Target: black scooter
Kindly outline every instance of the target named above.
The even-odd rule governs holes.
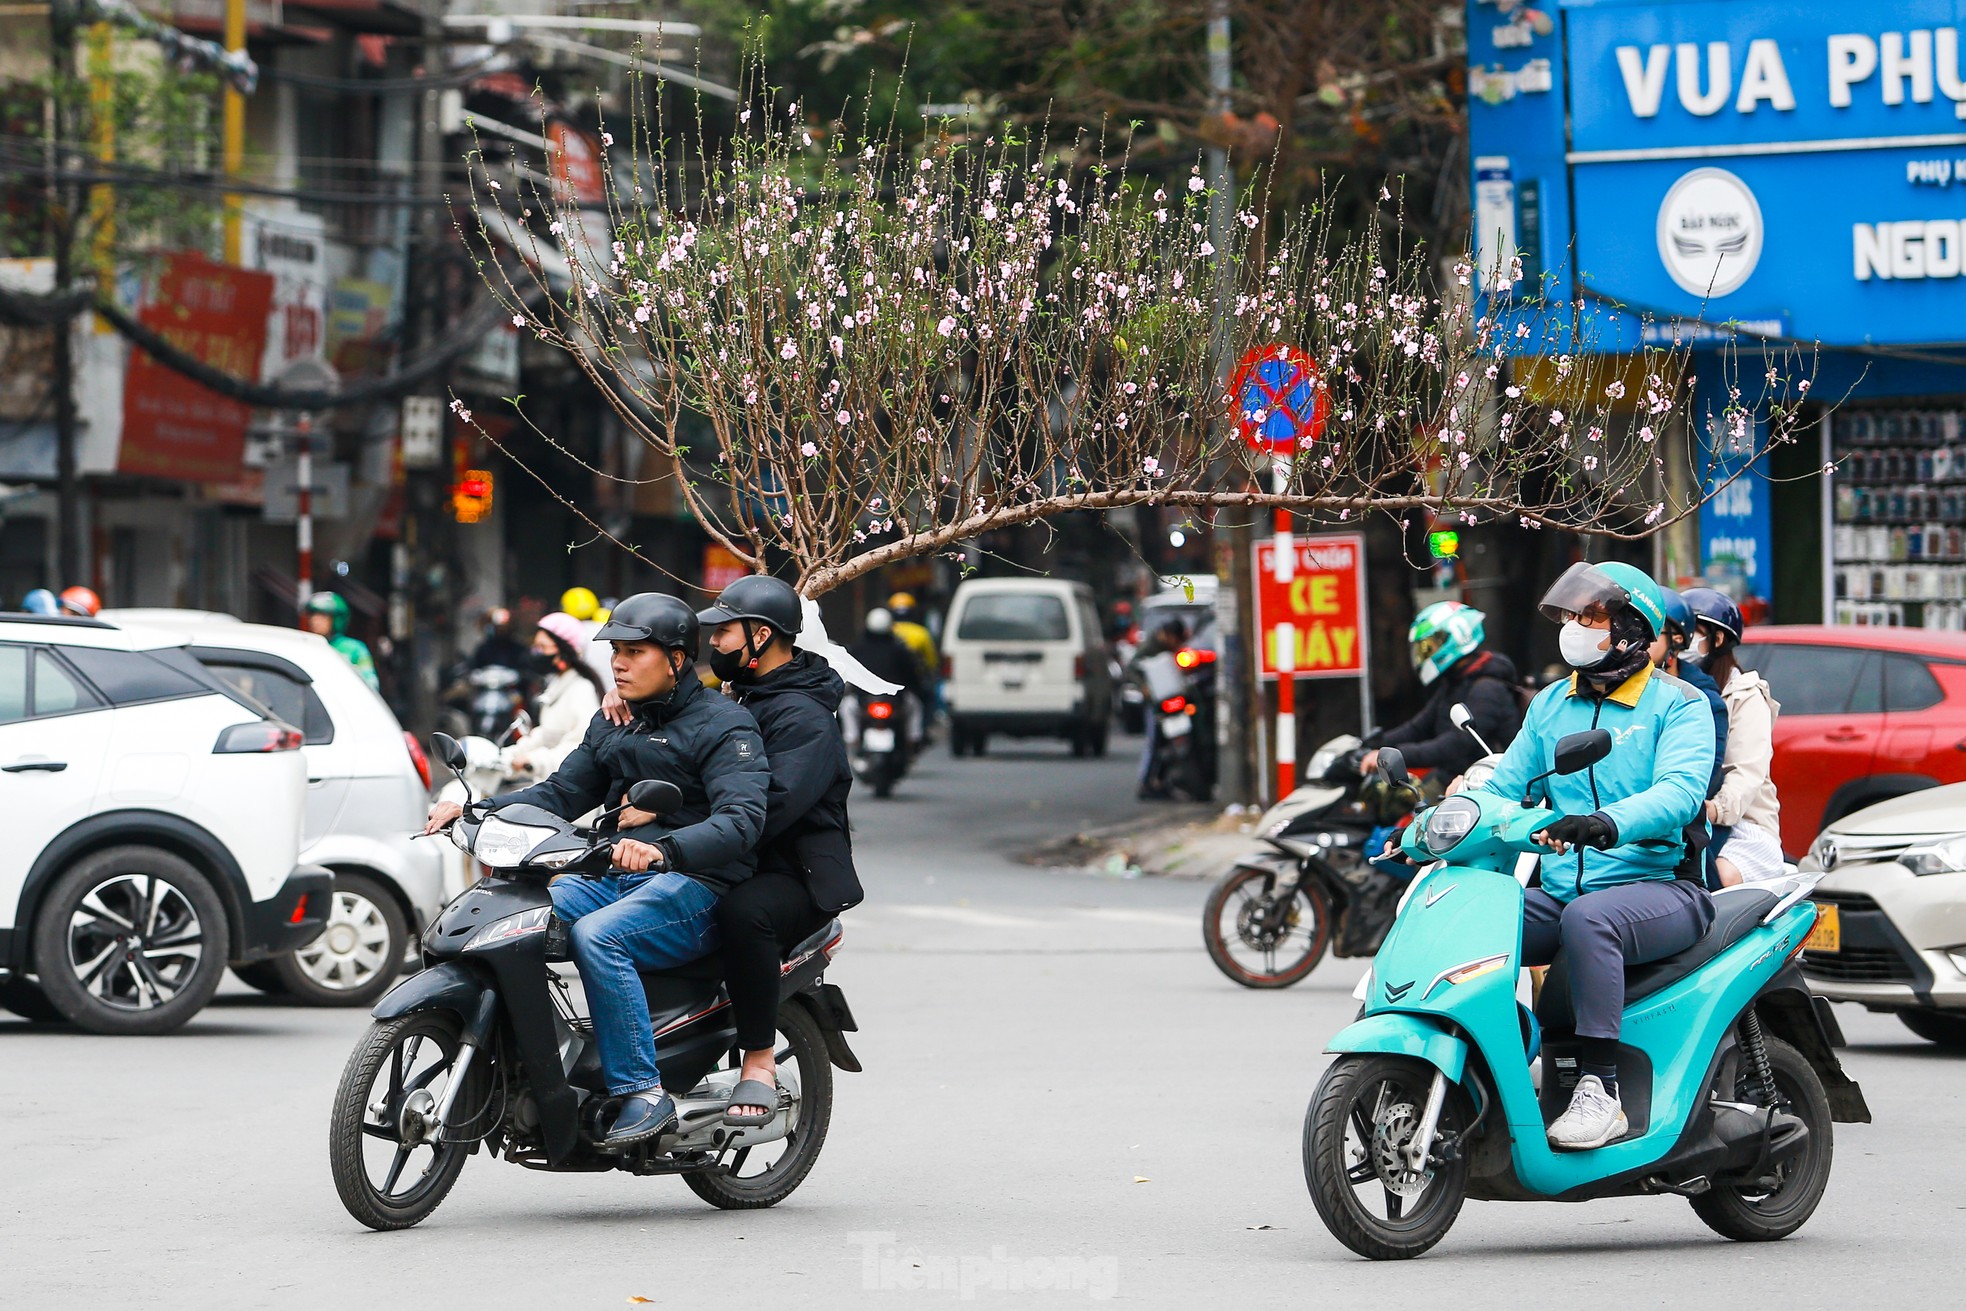
[[[885,799],[891,796],[896,783],[906,772],[911,762],[913,744],[909,738],[907,706],[902,694],[894,695],[857,691],[856,741],[850,743],[852,763],[857,778],[872,788],[876,797]]]
[[[451,828],[452,841],[490,869],[488,875],[452,901],[423,936],[423,969],[382,998],[344,1070],[330,1117],[330,1158],[337,1191],[352,1217],[379,1231],[410,1227],[432,1213],[450,1191],[467,1157],[481,1150],[535,1170],[679,1174],[695,1194],[721,1209],[774,1206],[797,1188],[816,1162],[830,1123],[833,1066],[853,1072],[862,1067],[844,1037],[856,1027],[841,989],[824,982],[824,971],[843,939],[837,919],[793,949],[782,964],[776,1115],[760,1128],[727,1128],[721,1123],[741,1062],[716,957],[644,975],[664,1085],[675,1092],[680,1117],[674,1132],[619,1153],[598,1150],[619,1101],[606,1093],[576,971],[555,964],[548,931],[556,927],[547,884],[557,874],[602,876],[610,870],[613,834],[574,825],[541,808],[518,803],[494,810],[475,800]],[[673,809],[681,795],[672,783],[646,780],[630,789],[629,803],[653,814]],[[461,744],[438,733],[435,753],[456,773],[466,762]]]

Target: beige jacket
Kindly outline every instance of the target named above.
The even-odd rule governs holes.
[[[522,774],[533,779],[543,779],[551,775],[581,741],[600,704],[600,699],[590,683],[576,671],[568,670],[554,675],[543,691],[538,704],[539,719],[535,726],[506,750],[506,759],[523,758],[525,763]]]
[[[1779,802],[1771,774],[1773,725],[1780,709],[1766,680],[1755,672],[1737,666],[1721,693],[1730,717],[1721,788],[1711,802],[1716,825],[1731,826],[1747,820],[1773,834],[1779,834]]]

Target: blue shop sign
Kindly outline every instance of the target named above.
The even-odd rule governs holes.
[[[1504,167],[1517,199],[1528,189],[1538,198],[1541,250],[1517,252],[1520,214],[1503,230],[1492,202],[1475,233],[1487,274],[1502,255],[1522,254],[1525,273],[1551,269],[1551,301],[1588,294],[1662,321],[1742,322],[1756,332],[1833,344],[1942,344],[1966,341],[1966,6],[1961,0],[1896,0],[1888,6],[1854,6],[1840,0],[1558,4],[1552,20],[1515,0],[1470,4],[1471,144],[1491,180]],[[1626,349],[1640,340],[1635,317],[1599,347]],[[1512,287],[1519,301],[1540,291],[1527,275]]]

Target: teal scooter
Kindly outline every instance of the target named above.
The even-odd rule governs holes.
[[[1536,1012],[1518,1001],[1524,887],[1512,872],[1520,853],[1542,851],[1532,837],[1559,818],[1552,810],[1486,793],[1461,792],[1417,817],[1402,837],[1401,852],[1422,870],[1368,975],[1360,1018],[1331,1039],[1334,1054],[1308,1109],[1302,1143],[1307,1184],[1326,1227],[1345,1245],[1368,1259],[1404,1259],[1422,1254],[1445,1236],[1466,1200],[1566,1201],[1660,1192],[1688,1197],[1701,1221],[1728,1238],[1747,1241],[1786,1238],[1812,1215],[1829,1180],[1835,1122],[1869,1122],[1869,1108],[1835,1056],[1843,1038],[1825,1000],[1811,996],[1794,962],[1815,919],[1811,875],[1717,892],[1713,925],[1702,940],[1677,956],[1629,968],[1619,1053],[1620,1096],[1631,1126],[1626,1136],[1595,1150],[1562,1153],[1549,1146],[1545,1129],[1566,1107],[1577,1078],[1578,1046],[1570,1025],[1568,973],[1561,954],[1546,976]],[[1611,735],[1596,729],[1560,740],[1549,775],[1582,772],[1611,753]],[[1407,782],[1398,751],[1382,749],[1379,767],[1390,783]]]

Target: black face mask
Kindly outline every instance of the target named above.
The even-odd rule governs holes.
[[[527,662],[530,669],[534,672],[545,675],[551,675],[557,671],[556,657],[535,651],[530,651],[527,655]]]
[[[743,649],[727,652],[711,647],[708,660],[711,671],[720,682],[726,683],[743,680],[743,676],[748,672],[745,667],[748,662],[748,657]]]

